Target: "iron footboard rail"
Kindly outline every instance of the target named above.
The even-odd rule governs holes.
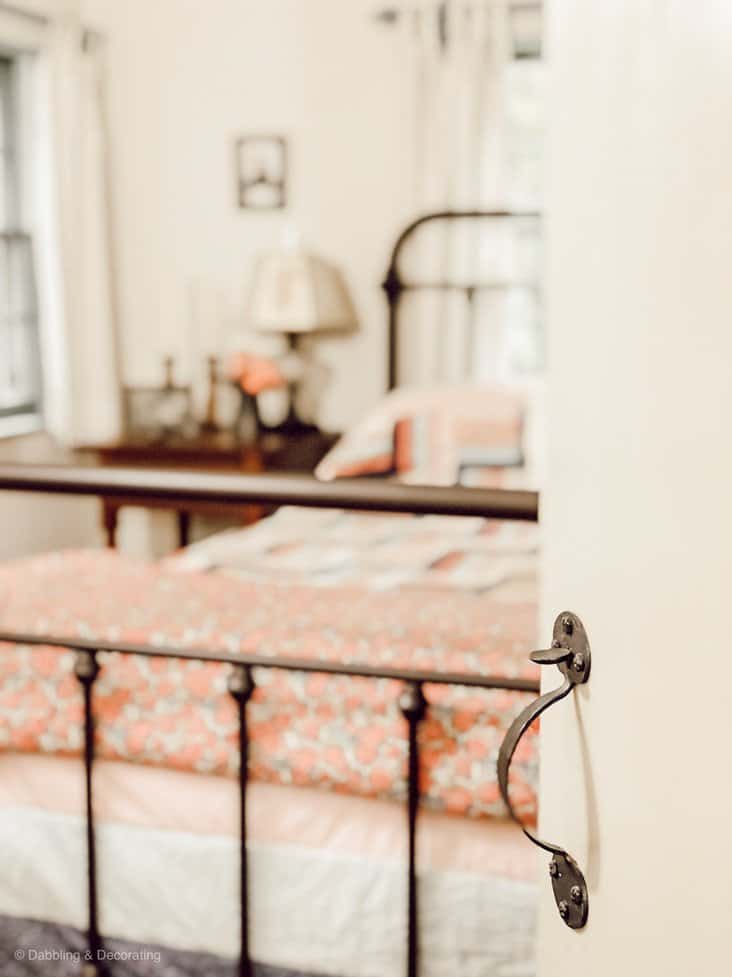
[[[418,976],[418,920],[416,854],[416,826],[419,807],[419,727],[430,705],[423,688],[427,685],[449,685],[537,694],[539,681],[518,676],[469,674],[230,652],[214,649],[128,644],[50,634],[14,632],[3,628],[0,620],[0,642],[50,647],[76,652],[74,672],[83,690],[86,849],[87,865],[87,938],[90,961],[85,972],[91,977],[106,977],[102,938],[98,922],[98,889],[93,782],[95,751],[94,685],[103,666],[98,657],[99,652],[215,662],[231,666],[227,691],[237,704],[239,731],[238,743],[239,757],[240,940],[238,977],[253,977],[253,968],[249,948],[249,913],[246,804],[248,777],[248,746],[247,705],[256,686],[255,671],[263,668],[401,681],[405,684],[397,703],[407,726],[407,941],[405,971],[407,977]],[[0,466],[0,489],[107,497],[119,493],[178,500],[193,499],[232,503],[255,502],[426,514],[481,516],[491,518],[537,521],[538,515],[537,493],[457,488],[426,488],[377,483],[366,479],[324,484],[310,478],[295,476],[206,475],[198,473],[36,466]]]
[[[17,465],[0,465],[0,489],[83,496],[109,497],[119,495],[169,501],[208,501],[234,505],[250,503],[348,509],[419,514],[469,516],[534,522],[538,520],[538,493],[532,491],[454,487],[410,486],[364,478],[323,482],[314,477],[290,474],[246,475],[139,469],[119,467],[102,468],[58,465]]]

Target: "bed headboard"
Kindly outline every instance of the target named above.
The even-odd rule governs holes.
[[[454,211],[447,210],[426,214],[414,220],[399,234],[392,251],[387,273],[382,285],[388,301],[388,389],[393,390],[397,383],[399,373],[400,323],[401,297],[408,292],[462,292],[466,298],[466,310],[468,329],[464,331],[467,351],[473,348],[475,337],[475,299],[478,292],[515,287],[516,283],[503,280],[486,278],[484,273],[476,276],[475,280],[461,276],[459,280],[443,276],[434,280],[425,279],[414,281],[404,277],[400,266],[405,247],[428,225],[443,224],[446,230],[452,229],[461,222],[466,222],[474,226],[480,226],[480,222],[535,221],[540,218],[539,213],[530,211],[486,211],[482,210]]]

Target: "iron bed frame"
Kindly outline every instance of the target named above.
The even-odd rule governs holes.
[[[466,339],[466,348],[469,352],[475,344],[475,299],[479,293],[487,291],[498,291],[511,287],[527,287],[538,291],[538,286],[534,283],[481,280],[475,282],[457,281],[442,279],[435,281],[415,281],[404,275],[401,267],[405,247],[424,226],[444,223],[448,226],[467,221],[477,223],[485,221],[502,223],[533,220],[538,221],[542,215],[535,211],[483,210],[445,210],[426,214],[412,221],[399,235],[393,247],[386,275],[382,285],[388,303],[388,389],[392,391],[397,385],[400,330],[400,314],[403,296],[408,293],[425,292],[448,292],[464,294],[467,302],[468,328]]]
[[[101,669],[97,654],[111,652],[128,655],[216,662],[231,666],[227,691],[237,703],[239,724],[240,948],[238,962],[238,977],[253,977],[249,945],[249,919],[246,803],[248,776],[248,747],[247,704],[254,690],[257,669],[278,669],[380,679],[397,679],[405,684],[397,703],[407,725],[407,941],[405,965],[406,977],[417,977],[419,971],[416,857],[416,827],[419,808],[419,726],[429,706],[424,685],[450,685],[537,694],[539,681],[516,677],[466,674],[280,657],[265,657],[200,649],[125,644],[85,640],[46,633],[20,633],[4,628],[0,619],[0,641],[33,646],[43,645],[76,652],[74,672],[83,690],[83,702],[87,884],[87,933],[88,955],[85,977],[105,977],[108,971],[102,952],[103,940],[98,921],[98,895],[93,772],[95,756],[94,684]],[[0,465],[0,490],[109,498],[120,493],[145,499],[269,505],[294,504],[302,506],[531,521],[538,521],[539,498],[537,492],[453,487],[418,487],[357,478],[327,484],[305,476],[212,474],[131,469],[27,465]],[[426,215],[408,226],[395,244],[384,286],[389,304],[389,387],[395,386],[398,349],[400,296],[406,291],[428,288],[465,290],[470,304],[477,289],[497,287],[490,284],[410,283],[402,278],[399,265],[402,249],[415,230],[430,221],[537,216],[504,212],[468,211]]]

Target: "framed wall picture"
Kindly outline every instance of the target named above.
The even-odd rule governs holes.
[[[127,437],[150,441],[161,440],[178,435],[182,436],[188,433],[193,418],[191,389],[187,386],[171,386],[160,387],[123,387],[124,428]]]
[[[268,135],[247,135],[237,139],[235,147],[238,203],[240,207],[246,209],[279,209],[285,207],[287,198],[287,143],[285,137]]]

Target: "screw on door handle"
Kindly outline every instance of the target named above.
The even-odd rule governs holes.
[[[556,904],[561,918],[570,928],[579,929],[586,924],[588,913],[588,894],[585,879],[578,865],[565,849],[541,840],[522,822],[511,803],[508,786],[510,764],[520,739],[536,719],[552,705],[569,695],[576,685],[585,683],[589,677],[591,660],[589,642],[580,618],[570,612],[564,612],[557,617],[554,625],[553,640],[550,648],[533,652],[530,657],[537,665],[556,665],[564,677],[563,683],[557,688],[542,695],[526,707],[516,718],[507,732],[501,745],[498,758],[498,781],[501,795],[511,817],[520,827],[529,840],[552,855],[549,871]]]

